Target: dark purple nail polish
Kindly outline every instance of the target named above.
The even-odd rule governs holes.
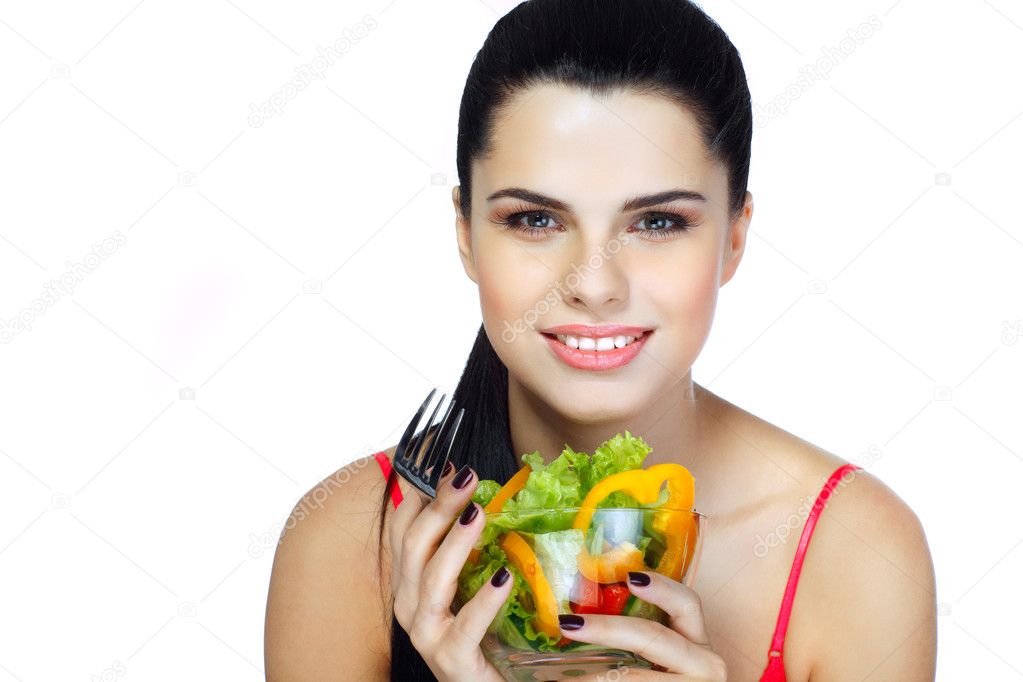
[[[507,568],[507,567],[503,566],[497,570],[492,577],[490,583],[495,587],[500,587],[507,581],[510,576],[510,573]]]
[[[459,523],[464,526],[469,524],[476,517],[479,508],[471,500],[469,502],[462,512],[459,518]]]
[[[454,466],[450,460],[445,463],[444,468],[442,472],[442,478],[448,476],[451,472],[453,470]]]
[[[452,482],[453,487],[457,489],[463,489],[473,475],[469,465],[464,465],[458,472]]]
[[[649,585],[651,580],[648,574],[640,572],[628,571],[628,577],[630,584],[638,586],[645,586]]]
[[[560,627],[565,630],[577,630],[584,626],[584,620],[581,616],[573,614],[562,614],[558,616]]]

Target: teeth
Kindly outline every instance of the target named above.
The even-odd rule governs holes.
[[[621,348],[632,343],[638,337],[621,335],[612,337],[591,338],[587,337],[579,337],[571,335],[557,335],[558,340],[569,347],[589,351],[607,351],[616,348]]]

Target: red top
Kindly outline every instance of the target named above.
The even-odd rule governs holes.
[[[783,658],[783,644],[802,565],[815,526],[822,510],[826,505],[839,481],[847,472],[860,469],[856,464],[848,463],[841,466],[833,472],[819,494],[805,523],[795,554],[768,655],[768,663],[759,682],[786,682]],[[391,475],[391,464],[385,452],[374,453],[386,480]],[[396,508],[403,498],[399,486],[394,485],[389,492]]]

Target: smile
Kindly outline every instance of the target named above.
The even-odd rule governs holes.
[[[569,335],[558,335],[542,333],[555,356],[573,368],[594,371],[601,371],[617,368],[627,364],[635,358],[653,332],[648,331],[639,336],[620,336],[595,338]]]
[[[621,348],[633,343],[637,337],[619,335],[619,336],[595,338],[581,336],[567,335],[557,335],[556,338],[562,343],[571,348],[575,348],[588,351],[607,351],[617,348]]]

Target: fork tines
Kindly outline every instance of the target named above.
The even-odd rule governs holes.
[[[394,468],[407,480],[430,498],[436,498],[436,488],[448,459],[458,429],[464,414],[464,408],[459,409],[453,420],[450,419],[454,401],[450,402],[428,447],[423,446],[429,431],[437,426],[432,424],[447,395],[442,395],[426,423],[426,427],[418,431],[420,419],[437,391],[433,388],[411,421],[398,444],[393,461]]]

